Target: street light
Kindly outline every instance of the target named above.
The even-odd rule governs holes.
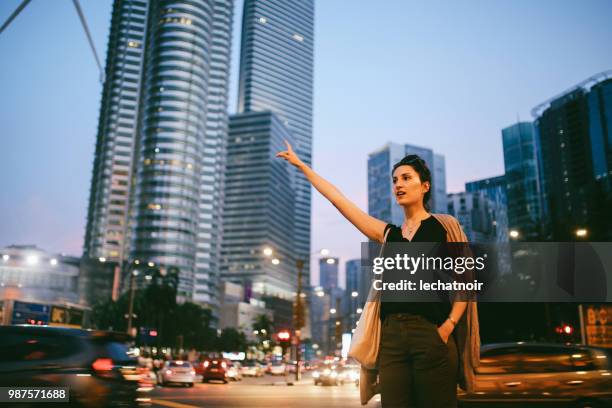
[[[3,261],[5,261],[5,262],[9,260],[10,258],[11,257],[7,254],[4,254],[2,257]]]
[[[358,293],[357,291],[353,291],[351,294],[352,297],[354,298],[358,297]]]
[[[104,263],[106,262],[106,258],[104,257],[99,257],[99,262]]]
[[[356,312],[359,314],[361,314],[363,311],[363,309],[361,308],[357,308]]]
[[[325,249],[321,249],[320,252],[321,255],[326,256],[329,254],[329,250],[324,248]]]
[[[326,261],[327,264],[331,265],[335,264],[335,259],[333,258],[328,258]]]
[[[276,265],[280,264],[280,260],[276,258],[272,259],[272,264]]]
[[[338,311],[334,308],[331,308],[330,310],[330,314],[334,314]]]
[[[586,237],[588,233],[588,230],[585,228],[578,228],[575,232],[575,233],[577,237],[582,238]]]
[[[516,239],[518,238],[520,234],[519,233],[517,230],[510,230],[509,235],[511,238]]]

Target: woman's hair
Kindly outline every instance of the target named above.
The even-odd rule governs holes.
[[[417,155],[408,155],[394,165],[391,174],[392,178],[396,169],[400,166],[406,165],[410,166],[418,173],[421,183],[429,182],[430,188],[425,194],[423,198],[423,204],[428,211],[429,209],[427,204],[430,198],[432,186],[431,179],[431,173],[425,161]]]

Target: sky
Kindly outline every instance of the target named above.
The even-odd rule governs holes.
[[[315,54],[313,167],[362,208],[367,211],[367,156],[390,141],[429,147],[446,157],[447,192],[464,191],[464,182],[503,174],[501,129],[519,120],[532,120],[530,109],[594,74],[612,68],[612,2],[607,0],[521,0],[423,1],[401,0],[321,0],[315,5]],[[0,247],[15,244],[32,244],[53,252],[80,255],[82,249],[102,87],[99,72],[71,0],[33,1],[0,36]],[[341,259],[341,282],[344,275],[344,261],[359,257],[363,236],[314,190],[312,212],[312,252],[325,248]],[[98,52],[104,66],[112,6],[112,0],[80,0]],[[236,110],[237,78],[242,1],[238,0],[235,6],[229,112]],[[1,0],[0,18],[3,22],[22,0]],[[313,266],[311,283],[316,284],[319,272]]]

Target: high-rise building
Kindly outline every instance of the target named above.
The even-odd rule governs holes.
[[[131,0],[116,0],[114,4],[106,74],[95,159],[84,253],[87,258],[103,257],[109,262],[116,262],[120,269],[126,264],[149,264],[162,268],[175,267],[179,269],[178,300],[188,300],[212,306],[217,306],[217,289],[219,246],[221,235],[220,215],[222,206],[223,174],[227,129],[227,96],[233,0],[148,2]]]
[[[242,24],[242,39],[239,74],[238,112],[270,111],[276,114],[281,121],[295,137],[294,148],[304,162],[310,165],[312,161],[312,126],[314,50],[314,0],[245,0]],[[293,193],[295,197],[294,232],[295,249],[298,257],[306,262],[305,273],[309,275],[311,187],[305,177],[300,173],[296,177]],[[306,282],[310,278],[305,276]]]
[[[135,147],[138,136],[138,116],[140,112],[141,86],[143,75],[144,52],[147,27],[148,0],[138,1],[125,1],[115,0],[113,8],[106,61],[105,80],[102,95],[90,193],[87,222],[83,252],[84,258],[102,258],[111,263],[120,263],[125,256],[126,238],[128,231],[128,219],[129,201],[133,183],[133,170]]]
[[[293,237],[295,233],[293,221],[295,200],[292,188],[295,169],[282,161],[275,159],[275,154],[283,148],[285,139],[292,141],[293,136],[274,113],[268,111],[238,114],[230,117],[225,187],[224,226],[224,237],[222,245],[222,278],[235,282],[242,283],[261,296],[277,296],[291,301],[297,284],[297,274]]]
[[[550,237],[555,240],[572,240],[576,239],[605,240],[612,238],[612,217],[610,210],[612,203],[612,192],[610,186],[610,178],[612,174],[612,132],[609,128],[612,124],[612,70],[591,77],[562,94],[547,101],[533,109],[537,129],[541,163],[541,177],[544,194],[545,210]]]
[[[368,160],[368,214],[384,221],[399,225],[403,224],[404,216],[402,208],[396,204],[393,192],[392,177],[391,173],[394,165],[407,155],[414,154],[418,155],[425,161],[431,172],[432,184],[431,197],[428,203],[431,211],[437,213],[447,213],[446,194],[445,161],[444,156],[434,153],[431,149],[405,144],[387,143],[384,147],[370,154]]]
[[[535,240],[542,236],[541,221],[543,217],[542,208],[542,190],[540,182],[538,160],[538,147],[534,128],[532,122],[520,122],[502,130],[508,215],[508,230],[522,240]]]
[[[472,224],[473,230],[481,234],[482,239],[489,238],[494,242],[508,242],[509,238],[507,211],[507,200],[505,175],[468,182],[465,185],[466,192],[479,195],[483,198],[475,202],[478,212]],[[481,207],[477,206],[482,203]]]
[[[332,257],[328,257],[324,258],[319,258],[319,274],[320,286],[326,289],[336,288],[339,287],[338,281],[339,273],[339,259]]]

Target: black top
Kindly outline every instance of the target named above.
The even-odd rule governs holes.
[[[380,316],[383,321],[388,314],[399,313],[408,313],[422,316],[432,323],[438,325],[444,322],[450,312],[450,303],[446,302],[422,302],[418,303],[402,302],[382,302]],[[447,232],[439,221],[434,216],[430,216],[423,220],[410,241],[404,238],[400,227],[390,224],[385,227],[385,233],[390,228],[387,238],[387,242],[447,242]]]

